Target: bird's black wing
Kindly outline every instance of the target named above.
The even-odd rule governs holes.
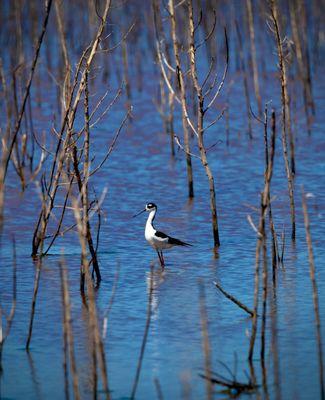
[[[192,246],[191,244],[187,243],[175,238],[171,237],[160,231],[156,231],[155,236],[156,236],[163,239],[168,239],[168,243],[173,245],[186,246]]]
[[[167,237],[169,236],[164,233],[160,231],[156,231],[155,234],[155,236],[159,237],[163,239],[169,238]]]

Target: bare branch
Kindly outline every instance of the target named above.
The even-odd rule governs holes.
[[[229,64],[229,49],[227,33],[226,28],[224,30],[225,37],[226,51],[226,62],[222,79],[218,88],[215,94],[208,105],[205,109],[204,112],[205,112],[211,107],[218,96],[222,88],[226,78]]]
[[[200,156],[197,155],[190,152],[186,151],[185,147],[180,143],[180,140],[178,136],[176,135],[174,135],[174,139],[176,143],[179,147],[184,153],[199,159],[201,160]]]
[[[211,28],[210,32],[208,32],[207,36],[196,46],[196,50],[200,48],[204,43],[208,42],[208,41],[212,35],[215,30],[217,18],[216,16],[216,12],[217,11],[213,10],[214,15],[214,19],[212,28]],[[195,33],[195,28],[194,31]]]
[[[259,231],[253,221],[250,215],[248,213],[247,218],[247,219],[253,230],[256,232],[257,236],[261,238],[262,237],[264,236],[259,232]]]
[[[217,118],[213,120],[210,124],[203,129],[203,133],[204,132],[207,130],[223,117],[225,110],[226,112],[226,106],[221,112]]]
[[[91,172],[89,175],[89,177],[95,174],[103,165],[112,152],[115,146],[116,142],[123,127],[125,123],[128,119],[130,117],[132,110],[132,106],[131,109],[129,109],[117,131],[110,146],[108,151],[99,165],[93,170]]]

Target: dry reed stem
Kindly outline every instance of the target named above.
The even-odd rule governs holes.
[[[287,76],[286,65],[283,50],[283,42],[281,38],[280,30],[278,20],[278,10],[275,0],[270,0],[270,6],[271,16],[274,27],[274,33],[277,45],[279,64],[281,88],[282,108],[282,139],[283,153],[288,183],[288,187],[290,203],[292,231],[291,237],[294,242],[295,238],[296,232],[295,211],[294,190],[293,176],[295,173],[294,144],[290,124],[290,120],[289,101],[287,85]],[[291,168],[290,168],[288,156],[287,136],[289,136],[290,146],[291,151],[290,155],[291,161]]]
[[[282,245],[281,246],[281,255],[280,260],[282,267],[283,269],[284,267],[284,261],[285,245],[285,237],[286,239],[285,230],[285,226],[283,226],[283,230],[281,234]]]
[[[269,196],[269,221],[270,229],[272,237],[272,260],[273,278],[273,282],[275,282],[275,277],[276,269],[280,261],[278,243],[277,236],[274,224],[273,217],[270,195]],[[272,110],[271,117],[271,143],[270,154],[268,157],[273,160],[275,155],[276,135],[276,117],[275,112],[276,111]],[[265,134],[267,138],[267,126],[265,126]],[[265,141],[266,146],[268,141]],[[268,155],[268,149],[267,152]]]
[[[321,327],[319,304],[318,291],[315,273],[315,267],[313,250],[312,241],[310,230],[310,225],[307,204],[303,189],[302,190],[302,204],[303,208],[304,220],[306,235],[306,239],[308,248],[309,266],[310,277],[312,285],[313,297],[314,310],[315,316],[315,323],[317,340],[318,350],[319,373],[320,393],[321,399],[324,400],[325,396],[324,375],[323,352],[322,346]]]
[[[81,197],[81,201],[83,210],[82,219],[82,235],[87,238],[88,247],[92,257],[91,262],[93,263],[98,285],[101,280],[101,276],[95,248],[93,242],[90,226],[88,212],[89,208],[88,189],[89,171],[90,167],[89,156],[90,136],[89,123],[89,110],[88,99],[89,95],[88,90],[88,71],[85,75],[85,87],[84,110],[85,127],[84,132],[84,138],[83,155],[84,159],[83,164],[83,182],[82,180],[78,166],[79,162],[77,156],[77,146],[73,148],[74,169]]]
[[[306,75],[306,70],[305,65],[302,48],[302,44],[300,38],[298,26],[298,19],[296,11],[297,4],[293,0],[289,2],[290,19],[291,25],[291,29],[295,46],[295,51],[298,63],[298,74],[303,86],[303,93],[304,107],[306,120],[307,128],[309,135],[311,134],[310,125],[311,125],[311,121],[309,113],[307,94],[308,92],[308,83]]]
[[[183,68],[181,61],[179,46],[179,42],[177,36],[177,26],[176,21],[174,0],[169,0],[168,5],[169,14],[170,18],[171,33],[173,46],[173,50],[175,59],[176,67],[177,78],[179,87],[181,104],[182,110],[182,120],[184,136],[184,141],[186,152],[186,165],[187,169],[188,189],[188,195],[190,199],[194,197],[193,177],[192,162],[190,154],[189,134],[188,123],[189,118],[188,117],[187,108],[186,91]]]
[[[7,171],[10,158],[11,158],[12,152],[16,143],[17,136],[21,125],[22,119],[24,115],[26,103],[30,93],[30,90],[39,56],[40,51],[46,31],[51,8],[52,0],[48,0],[46,3],[46,7],[45,16],[42,27],[42,30],[37,43],[29,77],[26,86],[25,92],[18,116],[15,125],[13,132],[11,136],[10,142],[5,155],[1,161],[0,174],[0,224],[2,224],[3,217],[4,197],[4,188]]]
[[[89,71],[99,45],[100,39],[104,29],[110,6],[110,0],[106,0],[103,15],[93,42],[84,52],[79,61],[72,88],[70,92],[69,99],[59,135],[59,138],[52,166],[48,188],[48,198],[46,202],[45,214],[42,208],[41,213],[44,213],[44,216],[39,218],[39,222],[42,217],[44,220],[44,227],[39,233],[39,224],[36,225],[33,241],[33,249],[32,254],[36,255],[40,245],[44,240],[48,223],[54,204],[56,194],[59,186],[59,182],[63,169],[67,153],[70,148],[73,131],[73,125],[81,96],[85,89],[86,81],[86,75]],[[81,75],[79,86],[78,83],[79,72],[84,59],[85,61],[85,67]],[[62,139],[66,127],[67,125],[67,133],[63,141]],[[78,88],[75,94],[75,91],[78,84]],[[90,54],[86,57],[87,52]],[[61,147],[62,142],[63,143],[62,150]]]
[[[93,336],[93,342],[95,347],[97,356],[94,353],[92,354],[95,368],[98,359],[102,380],[106,400],[110,400],[110,394],[108,384],[106,362],[106,358],[102,338],[101,339],[98,323],[94,289],[89,269],[89,263],[87,259],[87,237],[85,233],[85,224],[81,216],[78,201],[74,196],[72,200],[75,218],[77,222],[79,240],[81,247],[81,295],[86,303],[84,288],[84,284],[86,283],[88,298],[88,306],[89,326]],[[97,377],[95,371],[94,373]],[[96,377],[95,381],[97,381]]]
[[[250,38],[251,54],[251,58],[253,69],[253,76],[255,95],[257,102],[259,114],[260,116],[262,113],[262,103],[260,94],[258,74],[258,68],[256,59],[255,32],[253,16],[253,10],[252,1],[250,0],[246,0],[246,4],[248,16],[249,28]]]
[[[261,330],[261,347],[260,352],[262,365],[263,365],[265,357],[265,338],[266,334],[265,333],[266,329],[267,303],[267,298],[268,292],[267,288],[268,282],[268,276],[267,253],[267,246],[266,237],[264,237],[262,251],[263,249],[263,259],[262,282],[262,287],[263,291],[262,296],[262,307]]]
[[[63,222],[64,217],[67,206],[68,200],[71,193],[71,191],[75,177],[74,175],[73,175],[70,180],[63,205],[61,214],[58,222],[56,231],[55,232],[52,237],[51,241],[48,245],[46,250],[43,253],[43,255],[47,255],[49,251],[53,245],[56,239],[60,234],[61,236],[61,229]]]
[[[263,269],[262,274],[263,286],[262,309],[261,334],[261,352],[260,350],[263,373],[266,373],[264,362],[265,352],[265,339],[266,321],[267,303],[268,289],[267,291],[268,283],[267,249],[266,236],[264,232],[263,245]],[[276,126],[275,128],[275,111],[272,109],[272,117],[271,121],[272,127],[271,139],[270,143],[271,147],[269,151],[268,130],[268,109],[266,103],[264,114],[264,131],[265,153],[265,185],[268,178],[269,168],[273,168],[275,152]],[[270,197],[270,189],[269,187],[267,200],[269,209],[269,216],[270,228],[272,236],[272,252],[275,252],[273,260],[276,255],[276,235],[274,227],[273,220]]]
[[[72,324],[70,296],[69,292],[68,279],[66,267],[63,261],[60,261],[59,263],[61,283],[62,302],[63,312],[63,329],[64,341],[66,340],[69,354],[69,362],[72,376],[74,396],[76,400],[80,400],[79,385],[79,380],[78,376],[76,363],[74,349],[74,341]]]
[[[192,0],[187,0],[189,30],[189,53],[192,82],[194,87],[197,98],[197,108],[196,112],[197,120],[197,124],[196,129],[201,161],[209,181],[210,203],[211,214],[214,245],[216,252],[220,245],[218,222],[218,217],[216,203],[216,199],[214,179],[212,172],[207,159],[207,151],[204,144],[204,115],[210,108],[218,96],[226,76],[228,65],[228,61],[229,55],[227,34],[225,30],[226,56],[226,65],[223,78],[218,88],[214,94],[211,101],[207,107],[204,106],[205,98],[202,87],[199,82],[198,76],[197,59],[195,41],[195,30],[194,21]]]
[[[36,302],[38,291],[41,276],[42,262],[41,258],[37,258],[36,263],[36,269],[34,282],[34,286],[32,302],[30,318],[29,325],[28,334],[26,344],[26,350],[29,351],[29,347],[32,336],[34,319],[35,313]],[[45,203],[46,189],[44,181],[42,181],[42,190],[41,194],[42,198],[42,213],[40,214],[40,218],[39,222],[41,225],[42,229],[44,229],[45,223],[44,215],[46,205]],[[40,246],[41,250],[41,254],[43,252],[43,248],[44,242],[41,242]]]
[[[215,281],[216,282],[213,282],[216,287],[224,296],[230,300],[250,315],[253,316],[254,314],[254,312],[241,302],[233,296],[227,292],[221,287],[219,283]]]
[[[263,204],[261,200],[261,206],[260,219],[258,231],[257,241],[255,253],[255,267],[254,290],[254,311],[252,321],[252,328],[249,347],[249,353],[248,357],[249,361],[252,361],[253,354],[255,341],[257,330],[258,305],[259,299],[259,286],[260,264],[260,252],[263,241],[264,235],[264,219],[263,214],[264,216]]]
[[[257,330],[258,305],[259,301],[259,297],[258,292],[259,292],[260,256],[260,252],[266,238],[265,227],[265,218],[267,209],[269,205],[270,197],[270,188],[273,171],[274,157],[274,148],[271,152],[272,157],[266,159],[269,160],[265,168],[265,172],[264,189],[261,195],[261,202],[259,223],[258,230],[258,235],[255,254],[255,267],[254,300],[254,313],[252,321],[252,330],[250,339],[248,360],[252,361]],[[273,143],[275,139],[272,139],[272,143]],[[265,119],[267,116],[265,114]]]
[[[148,299],[147,310],[147,314],[145,328],[139,357],[137,365],[136,373],[133,385],[131,394],[130,399],[133,400],[135,399],[136,392],[140,376],[142,365],[144,354],[148,336],[150,326],[152,311],[152,304],[154,284],[153,279],[153,265],[151,265],[150,268],[150,283]]]
[[[73,94],[78,82],[78,78],[85,55],[88,50],[88,47],[81,57],[77,66],[73,84],[70,93],[68,102],[60,131],[58,135],[58,139],[55,153],[52,165],[49,182],[46,186],[47,195],[42,203],[42,207],[34,232],[32,244],[32,256],[36,256],[39,251],[39,247],[43,245],[49,220],[54,204],[56,194],[59,187],[59,181],[63,168],[70,141],[71,129],[69,130],[70,134],[66,136],[63,141],[63,135],[68,122],[69,112],[72,106]],[[45,222],[40,228],[41,221]],[[63,142],[63,150],[61,150],[61,145]],[[39,253],[42,257],[42,252]]]

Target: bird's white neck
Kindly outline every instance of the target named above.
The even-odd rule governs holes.
[[[150,226],[153,227],[153,221],[155,217],[156,211],[156,209],[155,209],[151,211],[150,212],[146,223],[146,227]]]

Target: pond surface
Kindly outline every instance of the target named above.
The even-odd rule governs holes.
[[[221,245],[218,257],[213,254],[207,179],[199,160],[193,157],[195,199],[189,203],[187,196],[184,153],[178,150],[174,159],[170,156],[169,137],[163,132],[161,120],[153,101],[157,84],[149,68],[142,92],[133,92],[133,121],[121,133],[115,149],[102,169],[90,182],[99,195],[107,187],[107,194],[102,205],[104,215],[100,240],[99,257],[103,280],[95,296],[102,327],[102,317],[109,304],[117,270],[119,270],[115,296],[109,316],[107,335],[104,339],[110,388],[113,400],[130,398],[145,327],[150,279],[150,266],[154,264],[154,286],[151,322],[136,399],[157,399],[154,379],[158,379],[165,399],[205,399],[206,383],[198,374],[205,372],[199,294],[199,286],[204,285],[213,371],[231,379],[226,366],[236,374],[238,381],[247,381],[249,366],[247,360],[251,319],[219,292],[212,283],[217,280],[228,291],[249,307],[253,307],[256,235],[246,218],[249,214],[258,225],[259,194],[263,187],[264,151],[262,126],[254,122],[254,138],[251,142],[246,135],[246,118],[243,111],[243,93],[241,77],[234,74],[229,100],[230,135],[227,147],[225,121],[221,121],[206,134],[207,147],[218,142],[209,152],[208,156],[215,178]],[[275,300],[270,280],[266,343],[266,362],[267,388],[270,398],[297,399],[318,399],[320,394],[316,335],[308,257],[301,203],[301,185],[309,195],[308,206],[315,259],[323,337],[325,337],[325,198],[324,81],[319,70],[314,84],[317,110],[311,137],[307,134],[299,108],[296,115],[296,166],[295,189],[297,228],[297,238],[294,246],[290,240],[290,213],[279,126],[277,132],[275,169],[271,189],[274,220],[279,239],[284,226],[286,232],[284,268],[278,270]],[[17,178],[11,169],[7,184],[5,226],[1,241],[0,293],[3,310],[9,310],[11,302],[12,268],[12,235],[17,242],[17,308],[10,334],[4,346],[0,394],[2,399],[55,399],[64,398],[61,284],[58,264],[63,252],[69,275],[75,349],[82,398],[92,398],[87,314],[79,293],[80,250],[77,236],[73,233],[59,239],[43,262],[30,353],[25,351],[35,272],[35,264],[30,256],[33,230],[40,205],[37,187],[32,183],[22,195],[17,184]],[[148,201],[159,205],[155,223],[160,230],[194,245],[188,248],[175,248],[165,254],[166,268],[161,272],[156,255],[144,239],[145,213],[132,220],[132,215],[141,210]],[[124,112],[122,102],[92,132],[92,144],[97,161],[103,157]],[[52,114],[55,92],[34,112],[39,115],[36,130],[49,129],[48,115]],[[265,100],[272,99],[279,121],[278,82],[271,73],[264,86]],[[258,332],[253,364],[258,384],[262,383],[260,360],[260,330]],[[181,119],[177,112],[175,119],[176,133],[181,137]],[[251,398],[267,397],[261,387]],[[217,106],[220,110],[225,99],[224,94]],[[225,394],[217,393],[215,398],[227,398]],[[277,318],[271,318],[271,304]],[[193,137],[193,152],[198,153]]]

